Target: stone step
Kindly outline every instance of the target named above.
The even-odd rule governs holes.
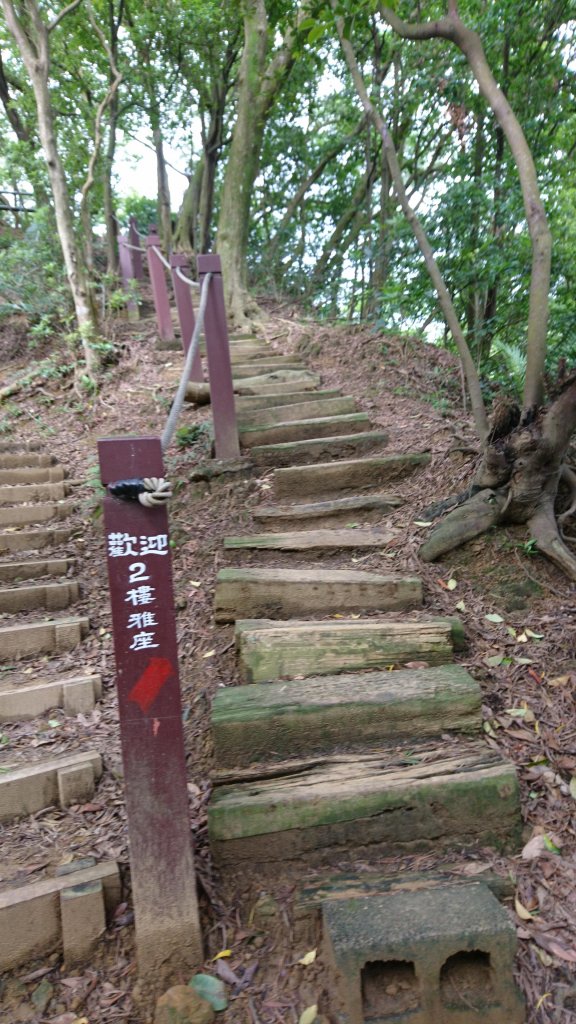
[[[0,527],[17,526],[17,527],[48,522],[52,520],[61,521],[69,517],[75,510],[75,505],[73,501],[63,501],[58,503],[52,502],[23,505],[0,507]]]
[[[21,441],[7,440],[0,440],[0,453],[14,453],[23,456],[29,453],[36,453],[41,451],[44,446],[44,442],[38,440],[30,441],[23,443]]]
[[[0,455],[0,468],[4,469],[8,469],[24,467],[46,467],[53,466],[56,461],[53,455],[43,453],[27,452],[11,452],[13,453],[2,452]]]
[[[366,413],[355,413],[315,418],[305,418],[300,420],[280,422],[266,427],[251,427],[240,431],[240,442],[242,446],[252,448],[256,446],[273,445],[288,442],[292,442],[329,437],[336,435],[350,435],[364,432],[370,428],[370,420]]]
[[[336,673],[387,669],[394,666],[399,668],[412,661],[423,662],[429,666],[445,664],[452,660],[454,650],[464,647],[464,636],[461,622],[457,619],[430,618],[417,621],[406,620],[399,622],[378,619],[301,621],[277,622],[273,620],[240,620],[236,622],[236,637],[240,674],[244,681],[252,683]]]
[[[250,457],[257,465],[268,466],[289,466],[313,462],[318,459],[340,459],[352,457],[355,453],[368,451],[385,446],[388,442],[388,435],[382,431],[369,431],[344,435],[332,436],[307,440],[255,446],[250,449]]]
[[[0,684],[0,722],[14,722],[33,718],[55,708],[62,708],[67,717],[90,713],[102,694],[102,684],[100,675],[78,675],[64,678],[60,675],[54,679],[35,679],[20,685],[2,680]]]
[[[102,761],[99,753],[92,750],[40,761],[22,766],[4,766],[0,775],[0,823],[32,814],[44,808],[57,804],[64,807],[79,803],[85,803],[92,799],[96,783],[102,774]]]
[[[48,529],[39,530],[19,530],[0,532],[0,554],[4,553],[31,550],[41,550],[46,547],[58,547],[67,543],[72,535],[73,529]]]
[[[62,482],[65,478],[64,468],[60,466],[34,467],[20,467],[11,468],[0,468],[0,486],[11,485],[39,483],[47,483]]]
[[[230,356],[232,366],[254,360],[263,359],[274,358],[276,354],[268,345],[248,342],[244,343],[238,342],[230,347]]]
[[[318,388],[320,384],[320,375],[304,370],[282,370],[234,381],[234,391],[239,395],[263,395],[267,396],[290,391],[309,391]]]
[[[68,607],[79,599],[79,585],[77,581],[73,580],[60,583],[39,584],[0,589],[0,614],[14,614],[19,612],[43,609],[50,611],[56,611]]]
[[[288,525],[293,529],[306,530],[312,527],[330,527],[342,524],[350,525],[357,520],[363,522],[381,518],[387,513],[403,505],[403,499],[397,495],[382,493],[362,495],[319,502],[297,504],[258,506],[251,508],[252,517],[271,530],[284,531]]]
[[[521,839],[522,830],[517,779],[514,766],[481,741],[462,739],[438,745],[410,746],[408,751],[342,755],[303,766],[296,774],[258,778],[236,785],[227,785],[214,789],[208,811],[210,845],[215,861],[221,865],[234,864],[234,870],[277,870],[304,858],[307,867],[324,866],[347,855],[365,861],[388,855],[478,844],[512,849]]]
[[[32,881],[0,891],[0,970],[9,971],[56,952],[63,951],[68,963],[71,947],[78,953],[88,953],[101,936],[106,924],[110,925],[115,911],[120,902],[122,893],[119,871],[116,862],[106,861],[96,865],[90,858],[85,861],[64,866],[56,876]],[[98,914],[93,906],[99,892],[104,913]]]
[[[341,752],[393,743],[405,737],[417,739],[448,733],[479,732],[481,725],[481,692],[478,683],[459,665],[446,665],[434,668],[313,677],[303,680],[225,688],[217,691],[212,710],[212,726],[216,765],[218,769],[252,765],[256,763],[294,759],[302,760],[336,751]]]
[[[299,360],[288,357],[271,358],[254,360],[247,363],[232,363],[232,376],[235,381],[275,372],[277,370],[298,371],[296,372],[306,371],[306,366]]]
[[[283,533],[266,533],[224,538],[224,546],[225,550],[239,551],[255,549],[269,551],[312,551],[316,550],[329,552],[341,549],[384,548],[398,535],[398,530],[390,528],[368,529],[327,529],[305,530]]]
[[[294,498],[304,496],[354,490],[365,487],[376,488],[392,480],[398,479],[429,463],[430,455],[426,453],[406,453],[406,454],[382,456],[316,464],[312,466],[297,466],[279,469],[274,475],[274,493],[277,498]]]
[[[231,622],[237,619],[264,617],[285,618],[316,613],[327,614],[344,610],[348,613],[363,610],[389,611],[420,607],[422,600],[422,585],[420,579],[350,570],[332,569],[226,568],[218,571],[214,600],[216,622]]]
[[[17,484],[0,486],[0,505],[10,505],[22,502],[49,500],[57,501],[65,498],[67,494],[66,484],[63,482],[57,482],[53,483]]]
[[[239,424],[242,431],[249,429],[264,428],[302,420],[323,419],[330,416],[340,416],[356,412],[356,401],[350,397],[339,397],[330,399],[319,399],[315,401],[300,402],[292,405],[286,405],[257,409],[253,411],[243,411],[239,413]]]
[[[428,1024],[444,1023],[465,1024],[480,1021],[485,1024],[523,1024],[525,1017],[524,1000],[514,983],[513,970],[517,943],[515,925],[485,883],[469,880],[467,885],[451,884],[416,891],[328,901],[323,906],[323,933],[325,954],[335,982],[340,1024],[362,1024],[369,1022]]]
[[[275,409],[279,407],[313,403],[317,401],[331,400],[342,397],[340,390],[331,390],[307,391],[296,391],[267,395],[237,395],[235,399],[236,412],[240,415],[249,415],[253,411]]]
[[[89,621],[87,617],[69,617],[58,619],[14,625],[0,628],[0,663],[8,663],[14,660],[38,654],[61,654],[76,647],[88,633]]]
[[[0,562],[0,582],[16,582],[31,579],[36,579],[48,576],[54,577],[65,575],[73,564],[73,560],[66,558],[54,558],[41,560],[29,560],[21,562]]]

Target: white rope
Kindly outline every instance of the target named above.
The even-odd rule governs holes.
[[[159,258],[165,267],[171,272],[171,267],[168,261],[164,257],[160,250],[154,245],[150,248],[152,248]]]
[[[198,282],[194,281],[186,276],[182,271],[180,267],[176,267],[175,270],[176,270],[176,274],[180,279],[191,287],[199,290],[201,286]]]
[[[129,243],[124,239],[120,239],[120,244],[124,245],[128,249],[135,251],[142,252],[146,251],[140,246],[135,246]]]
[[[173,436],[178,418],[183,404],[193,361],[199,346],[200,337],[203,330],[205,313],[208,298],[209,284],[212,278],[212,273],[207,273],[203,280],[199,306],[194,330],[188,351],[179,386],[170,411],[161,439],[162,451],[166,450]]]
[[[164,478],[144,478],[142,482],[146,489],[138,495],[138,501],[145,507],[150,508],[165,504],[172,496],[172,485]]]

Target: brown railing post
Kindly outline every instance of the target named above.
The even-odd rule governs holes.
[[[132,252],[133,277],[140,281],[144,279],[143,263],[142,258],[142,252],[135,249]],[[128,235],[128,241],[135,247],[141,247],[140,236],[137,229],[135,217],[130,217]]]
[[[215,254],[197,256],[198,273],[201,284],[207,272],[212,274],[205,317],[204,328],[213,419],[216,457],[220,459],[233,459],[239,457],[240,451],[234,399],[231,363],[220,257]]]
[[[182,341],[185,356],[188,351],[195,325],[195,319],[190,286],[178,276],[177,269],[181,270],[186,276],[190,276],[190,269],[188,257],[183,253],[172,253],[169,260],[172,270],[172,280],[181,331]],[[203,383],[203,371],[199,347],[192,364],[189,380]]]
[[[173,341],[175,337],[171,314],[169,294],[164,266],[154,248],[160,248],[161,243],[159,236],[151,233],[145,240],[148,265],[159,334],[161,341],[166,342]]]
[[[145,507],[137,500],[125,500],[107,495],[104,499],[104,520],[116,666],[116,678],[122,750],[139,975],[151,976],[158,985],[183,969],[189,971],[203,960],[189,814],[167,510],[165,506]],[[164,475],[164,468],[159,437],[122,437],[98,441],[102,484]]]
[[[139,319],[139,308],[133,294],[133,287],[132,283],[134,279],[133,251],[128,248],[127,239],[123,236],[119,235],[118,240],[119,262],[122,281],[127,294],[127,299],[126,304],[129,320],[136,321]]]

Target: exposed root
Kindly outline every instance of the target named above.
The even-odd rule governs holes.
[[[531,535],[535,540],[539,551],[562,570],[571,581],[576,581],[576,558],[565,545],[559,533],[552,502],[547,502],[542,504],[530,519],[529,524]]]
[[[486,489],[479,492],[444,518],[432,532],[429,538],[420,549],[419,554],[424,561],[435,561],[448,552],[488,530],[499,523],[507,499],[505,492]]]
[[[568,485],[570,492],[569,500],[570,504],[567,510],[558,517],[558,523],[562,527],[567,520],[573,516],[576,511],[576,473],[564,464],[561,471],[561,479]]]

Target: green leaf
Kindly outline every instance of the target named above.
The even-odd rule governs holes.
[[[307,39],[308,43],[313,43],[323,37],[325,32],[325,26],[321,25],[318,25],[309,32]]]
[[[452,578],[447,581],[446,587],[447,586],[448,591],[453,591],[457,586],[457,580],[453,578]]]
[[[572,777],[569,784],[569,790],[572,797],[576,800],[576,777]]]
[[[560,855],[561,851],[552,840],[549,836],[545,835],[544,834],[543,839],[544,845],[548,851],[558,855]]]
[[[544,638],[544,634],[537,633],[528,628],[527,627],[524,631],[527,636],[532,638],[535,639],[540,639]]]
[[[314,1024],[318,1014],[318,1010],[317,1003],[308,1007],[304,1010],[300,1016],[299,1020],[299,1024]]]
[[[422,527],[427,527],[433,525],[431,521],[414,521],[414,525],[416,525]]]
[[[466,606],[464,601],[462,600],[457,603],[455,607],[457,611],[463,612],[466,610]]]
[[[196,974],[188,984],[192,988],[217,1011],[223,1010],[227,1008],[228,1004],[225,987],[221,980],[211,975],[203,974]]]
[[[490,656],[484,659],[485,664],[486,664],[490,667],[498,667],[503,663],[504,659],[504,655],[500,654],[501,655],[496,655]]]
[[[499,614],[495,613],[489,613],[485,615],[485,619],[493,623],[501,623],[505,620]]]

